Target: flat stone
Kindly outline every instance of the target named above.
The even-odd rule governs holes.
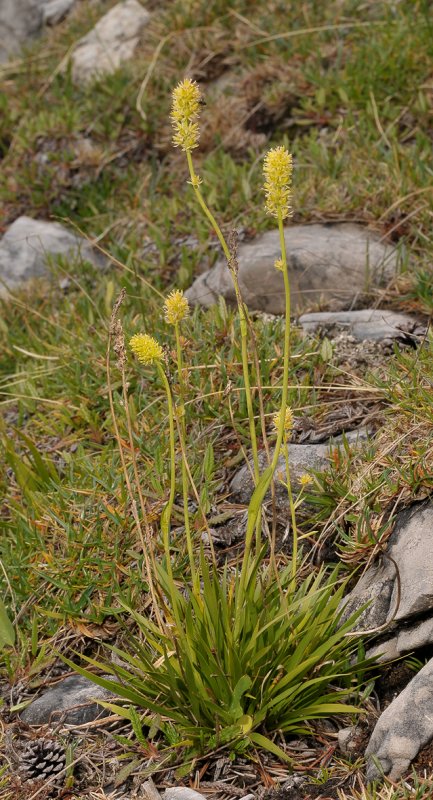
[[[340,310],[348,307],[371,286],[380,284],[395,274],[398,264],[398,254],[396,249],[383,243],[378,235],[359,225],[346,223],[332,224],[294,225],[284,228],[291,287],[292,311],[300,312],[313,303],[320,302],[332,310]],[[279,231],[269,231],[251,242],[240,245],[238,254],[239,270],[239,283],[243,298],[248,308],[275,314],[284,314],[285,305],[283,276],[274,266],[276,259],[280,258]],[[230,274],[225,260],[219,260],[212,268],[198,277],[186,293],[190,303],[210,307],[222,296],[229,302],[234,303],[236,299]]]
[[[12,223],[0,242],[0,296],[7,296],[7,290],[14,290],[33,278],[46,277],[50,275],[50,263],[60,256],[70,260],[83,260],[88,261],[98,268],[103,268],[106,262],[104,258],[93,249],[85,239],[70,231],[60,223],[35,220],[25,216],[21,216]]]
[[[374,657],[380,662],[386,662],[397,658],[403,655],[413,651],[433,644],[433,618],[415,622],[413,625],[407,625],[396,632],[396,634],[374,646],[367,651],[367,657]]]
[[[433,658],[419,671],[405,688],[391,703],[381,715],[374,729],[365,753],[367,760],[367,782],[379,779],[383,773],[394,781],[398,780],[407,769],[420,750],[433,739]]]
[[[365,630],[378,628],[388,622],[395,624],[409,620],[415,615],[431,611],[433,607],[433,562],[431,556],[433,544],[433,502],[429,500],[424,502],[415,504],[397,515],[393,531],[387,543],[386,551],[392,559],[382,556],[365,572],[352,591],[344,600],[345,608],[343,615],[345,619],[366,603],[369,603],[356,622],[355,630]],[[397,609],[398,589],[394,560],[397,565],[400,577],[400,600]]]
[[[335,328],[346,332],[359,341],[368,340],[382,341],[387,340],[409,340],[417,341],[419,336],[424,334],[424,330],[415,318],[409,315],[386,310],[372,309],[364,309],[352,311],[326,312],[304,314],[300,316],[298,322],[306,333],[313,333],[320,331],[331,331]]]
[[[140,33],[150,20],[150,13],[136,0],[124,0],[115,6],[100,19],[93,29],[78,42],[72,54],[72,76],[74,81],[79,84],[88,84],[106,74],[113,73],[123,63],[132,57],[139,41]]]
[[[34,37],[41,31],[43,24],[43,13],[39,0],[1,0],[0,5],[0,63],[6,62],[12,56],[18,52],[25,41]]]
[[[41,725],[61,723],[75,726],[84,724],[109,715],[109,711],[96,703],[93,699],[109,700],[116,696],[113,693],[95,684],[83,676],[75,675],[64,680],[53,688],[48,690],[28,706],[20,715],[22,720],[29,725]],[[111,674],[104,677],[114,680]]]
[[[312,471],[320,471],[326,469],[330,455],[330,448],[337,446],[341,443],[343,437],[336,437],[325,444],[298,444],[290,443],[288,447],[290,476],[292,489],[295,493],[299,492],[301,476]],[[247,506],[251,498],[254,488],[252,460],[248,464],[243,465],[233,478],[230,484],[230,490],[234,500]],[[283,482],[285,479],[285,457],[283,452],[278,461],[275,473],[275,499],[276,507],[279,512],[289,509],[287,487],[278,479],[280,475]],[[350,443],[365,438],[365,429],[358,431],[353,431],[345,434],[345,438]],[[260,471],[264,469],[268,464],[265,452],[261,451],[259,455],[259,463]],[[271,498],[270,490],[265,497],[265,502],[269,502]]]

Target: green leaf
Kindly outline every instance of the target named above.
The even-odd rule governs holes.
[[[320,354],[321,358],[324,363],[328,363],[332,361],[333,350],[331,342],[325,337],[322,342],[320,350]]]
[[[243,675],[239,680],[236,685],[233,691],[233,696],[232,701],[230,707],[230,713],[236,720],[244,714],[244,710],[241,705],[240,701],[244,694],[251,688],[252,684],[251,678],[247,675]]]
[[[256,732],[254,732],[249,734],[249,738],[251,742],[270,752],[277,757],[282,761],[286,763],[292,763],[292,760],[284,751],[268,738],[261,734]]]
[[[16,637],[14,628],[9,618],[4,602],[0,598],[0,648],[7,646],[13,647],[15,643]]]
[[[273,473],[272,465],[265,469],[256,486],[250,500],[248,508],[248,526],[252,525],[254,526],[264,498],[271,481]]]

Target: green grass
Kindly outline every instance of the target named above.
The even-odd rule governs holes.
[[[74,266],[75,278],[65,292],[55,283],[37,285],[29,298],[24,291],[1,305],[0,317],[1,517],[0,559],[5,573],[0,578],[11,617],[19,613],[17,646],[0,657],[1,668],[7,680],[28,679],[53,659],[51,637],[67,634],[79,641],[83,628],[101,635],[120,599],[138,609],[147,590],[141,548],[136,538],[113,434],[105,362],[111,304],[123,286],[127,292],[121,314],[126,336],[145,328],[173,347],[161,315],[161,292],[188,285],[199,268],[215,261],[215,240],[197,211],[184,160],[171,146],[168,119],[171,89],[187,70],[198,79],[208,100],[203,112],[203,146],[196,156],[205,194],[225,231],[235,224],[252,236],[273,225],[263,212],[261,158],[269,145],[287,143],[295,157],[294,194],[295,221],[354,220],[369,224],[410,252],[403,273],[384,301],[395,307],[431,315],[432,201],[431,139],[433,106],[431,67],[433,35],[428,3],[409,0],[395,4],[360,3],[230,2],[192,2],[190,14],[184,2],[159,3],[134,60],[91,88],[74,87],[69,72],[58,69],[70,47],[100,16],[99,6],[81,3],[66,22],[51,30],[20,59],[1,67],[0,124],[0,205],[7,225],[20,214],[62,219],[94,238],[119,262],[101,276],[81,263]],[[348,571],[369,555],[375,542],[370,533],[385,504],[406,503],[431,491],[431,339],[420,350],[391,356],[388,369],[366,378],[384,425],[377,449],[341,457],[312,489],[317,536],[335,536]],[[192,470],[211,519],[229,513],[226,481],[249,438],[243,395],[239,328],[234,313],[222,303],[208,312],[195,311],[187,326],[185,350],[190,370],[187,404],[188,451]],[[146,494],[156,518],[166,498],[167,453],[163,399],[150,377],[143,378],[128,364],[129,399],[135,445]],[[294,334],[290,400],[296,415],[321,423],[340,402],[356,402],[357,386],[320,355],[320,343]],[[262,367],[265,410],[270,416],[278,405],[282,339],[280,322],[254,320]],[[160,40],[170,35],[151,72],[139,115],[135,100]],[[117,416],[122,436],[127,436],[115,364],[111,366]],[[175,542],[174,571],[180,576],[185,567],[184,544],[180,536]],[[222,99],[212,81],[230,70],[234,76]],[[212,442],[212,470],[204,472],[201,460]],[[386,448],[409,427],[411,434],[386,453]],[[354,487],[348,465],[366,477]],[[192,519],[198,539],[202,533],[200,513]],[[176,522],[182,524],[181,503],[175,501]],[[221,402],[229,384],[230,405]],[[344,525],[334,522],[344,509]]]

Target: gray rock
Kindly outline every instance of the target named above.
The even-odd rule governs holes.
[[[106,74],[112,73],[124,62],[131,58],[139,41],[140,33],[150,20],[150,15],[137,0],[124,0],[112,8],[102,17],[91,31],[78,42],[72,55],[72,72],[73,80],[79,84],[88,84]]]
[[[329,455],[329,447],[324,444],[307,444],[303,445],[297,444],[289,444],[289,463],[292,488],[296,491],[300,487],[299,480],[300,476],[312,470],[320,470],[326,468]],[[244,464],[232,479],[230,486],[230,490],[233,497],[239,503],[247,505],[251,498],[254,488],[254,483],[252,475],[252,461],[250,465]],[[281,474],[283,482],[285,478],[285,459],[283,454],[278,460],[275,475],[275,495],[276,507],[280,511],[286,508],[288,504],[287,490],[278,478]],[[267,465],[266,454],[262,451],[259,455],[259,466],[262,471]],[[265,497],[265,503],[271,499],[270,490]]]
[[[52,26],[57,24],[65,18],[75,4],[76,0],[43,0],[42,8],[43,14],[43,20],[45,24]]]
[[[43,12],[38,0],[1,0],[0,5],[0,63],[7,61],[10,57],[19,51],[21,46],[26,40],[35,36],[40,32],[43,24]]]
[[[427,619],[420,622],[418,621],[411,625],[407,625],[396,632],[396,634],[374,646],[367,651],[367,657],[374,657],[380,662],[386,662],[423,647],[433,644],[433,619]]]
[[[77,675],[67,678],[53,688],[48,690],[28,706],[21,714],[21,720],[30,725],[40,725],[61,723],[71,725],[81,725],[102,717],[107,716],[110,712],[91,700],[94,699],[109,700],[116,696],[113,693],[93,683],[85,677]],[[114,680],[111,674],[104,677]]]
[[[398,590],[395,566],[389,558],[383,556],[365,572],[352,591],[344,600],[345,605],[344,619],[354,612],[368,601],[369,606],[360,616],[354,629],[361,630],[376,629],[391,621],[395,624],[408,620],[415,615],[433,610],[433,562],[431,558],[433,543],[433,502],[429,501],[415,504],[397,515],[393,531],[387,545],[386,551],[397,564],[401,585],[401,595],[397,610]]]
[[[381,715],[374,729],[366,750],[367,764],[367,780],[372,781],[381,777],[382,772],[392,780],[398,780],[407,769],[422,747],[426,745],[433,737],[433,658],[418,672],[402,692],[398,695]]]
[[[105,265],[105,259],[92,249],[87,241],[58,223],[35,220],[25,216],[20,216],[9,228],[0,242],[0,296],[7,295],[7,290],[13,290],[24,284],[28,280],[49,275],[50,269],[50,261],[60,256],[75,260],[79,259],[89,261],[96,267],[101,268]]]
[[[332,225],[294,225],[284,229],[291,284],[292,310],[302,311],[307,305],[320,301],[333,310],[348,308],[368,288],[390,278],[395,273],[398,263],[398,254],[394,248],[384,244],[376,234],[358,225],[348,223]],[[239,248],[239,283],[244,301],[249,308],[282,315],[285,305],[282,273],[274,268],[274,261],[280,257],[279,231],[269,231],[250,243],[242,244]],[[186,293],[190,303],[208,307],[215,303],[221,294],[230,303],[236,302],[230,274],[225,261],[221,260],[214,267],[198,277]]]
[[[340,444],[343,437],[337,437],[324,444],[298,444],[290,443],[288,448],[291,485],[294,492],[299,491],[301,476],[313,470],[326,470],[330,454],[330,447]],[[249,465],[242,466],[233,478],[230,485],[230,490],[235,500],[242,504],[248,504],[254,489],[252,460]],[[279,512],[288,511],[288,498],[287,489],[279,479],[279,475],[285,482],[285,457],[283,453],[278,460],[275,475],[275,497],[276,507]],[[348,432],[345,436],[348,442],[355,442],[365,437],[365,430]],[[262,451],[259,455],[259,465],[261,470],[267,466],[266,454]],[[267,503],[271,498],[270,490],[264,498]]]
[[[310,313],[300,316],[298,321],[305,332],[312,333],[322,329],[326,331],[336,328],[345,331],[359,341],[372,340],[410,339],[412,336],[414,341],[425,331],[415,318],[408,315],[385,310],[371,309],[363,309],[351,311]]]
[[[198,792],[187,787],[177,786],[179,787],[173,787],[167,788],[164,792],[162,796],[163,800],[203,800],[204,795]]]
[[[357,726],[350,726],[338,730],[337,739],[338,737],[338,745],[341,752],[345,754],[350,754],[353,748],[352,746],[354,738],[357,732]]]

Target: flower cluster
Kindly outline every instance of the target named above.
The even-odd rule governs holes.
[[[143,364],[150,364],[163,359],[164,355],[163,349],[156,339],[148,334],[135,334],[130,340],[129,344],[131,349],[138,359]]]
[[[168,324],[175,325],[189,315],[189,306],[187,298],[184,295],[182,290],[175,290],[169,294],[164,303],[164,313],[165,319]]]
[[[265,178],[264,188],[266,195],[266,208],[269,213],[276,217],[287,218],[291,213],[290,201],[291,197],[291,182],[293,166],[292,156],[283,145],[272,149],[266,154],[263,170]]]
[[[290,433],[293,427],[294,419],[293,411],[290,407],[286,407],[285,412],[283,425],[285,434]],[[281,420],[281,410],[273,416],[273,423],[275,431],[278,432],[280,428]]]
[[[201,93],[198,84],[194,81],[189,79],[185,79],[176,86],[172,94],[172,101],[171,118],[174,130],[173,142],[175,146],[179,146],[185,151],[189,151],[198,146],[199,132],[199,127],[197,121],[200,110]]]

